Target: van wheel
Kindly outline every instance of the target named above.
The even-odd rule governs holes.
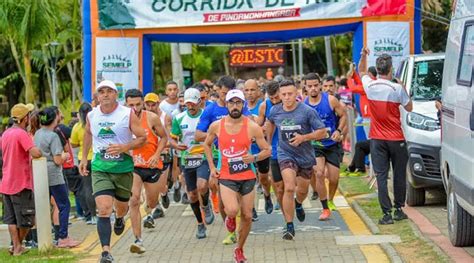
[[[425,189],[423,188],[415,188],[411,185],[409,181],[407,179],[407,196],[406,201],[409,206],[421,206],[425,204]]]
[[[447,212],[448,220],[448,228],[450,240],[453,245],[459,247],[470,246],[474,245],[474,217],[464,210],[458,203],[452,186],[452,182],[450,182],[448,187],[447,202],[448,214]]]

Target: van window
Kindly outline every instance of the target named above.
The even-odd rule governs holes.
[[[460,62],[458,70],[458,76],[457,80],[458,84],[471,87],[472,81],[472,77],[474,66],[474,21],[469,21],[471,22],[467,22],[464,33],[462,46],[461,47]]]
[[[410,92],[413,100],[433,100],[440,99],[441,95],[442,75],[443,71],[444,59],[440,59],[436,60],[418,61],[414,65],[414,70]]]

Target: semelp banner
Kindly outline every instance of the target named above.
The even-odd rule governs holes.
[[[98,0],[99,22],[102,30],[111,29],[155,28],[166,27],[203,26],[209,25],[249,23],[258,23],[287,21],[332,19],[371,16],[393,15],[404,14],[406,10],[406,0],[322,0],[113,0]]]
[[[124,96],[127,89],[139,88],[138,71],[138,66],[139,60],[138,56],[139,48],[139,38],[126,38],[104,37],[96,37],[96,52],[95,56],[96,68],[96,86],[103,80],[111,80],[116,84],[118,91],[118,99],[121,103],[125,100]]]

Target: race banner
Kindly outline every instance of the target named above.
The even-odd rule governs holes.
[[[98,0],[99,22],[101,29],[120,29],[201,26],[222,24],[257,23],[306,20],[336,19],[355,17],[393,15],[405,14],[406,8],[406,0],[387,0],[383,1],[377,0],[113,0]]]
[[[116,84],[118,91],[118,100],[123,103],[125,93],[128,89],[139,88],[138,72],[139,40],[138,38],[119,38],[97,37],[96,42],[95,63],[96,61],[96,86],[103,80],[111,80]]]
[[[368,58],[368,66],[375,66],[376,58],[384,53],[391,55],[394,71],[395,72],[399,65],[402,59],[410,54],[410,26],[408,22],[369,22],[366,24],[367,40],[367,46],[370,50],[370,54]]]
[[[285,63],[285,52],[284,47],[241,47],[237,48],[232,48],[229,52],[229,62],[231,67],[265,67],[272,66],[272,67],[284,65]]]

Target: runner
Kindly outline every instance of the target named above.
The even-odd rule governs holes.
[[[320,141],[313,142],[316,158],[316,170],[314,175],[316,182],[316,189],[323,207],[323,211],[319,218],[321,220],[326,220],[330,218],[331,211],[336,210],[333,199],[338,186],[340,161],[341,159],[340,143],[343,138],[343,133],[346,123],[346,116],[344,108],[334,96],[330,95],[326,92],[321,92],[321,81],[318,75],[309,72],[304,78],[305,82],[305,86],[309,96],[305,99],[304,103],[314,109],[318,114],[324,123],[327,130],[331,135],[331,137]],[[329,197],[326,187],[325,178],[327,177],[329,181]],[[327,169],[326,176],[325,176],[325,169]]]
[[[181,151],[181,164],[183,168],[183,172],[185,179],[187,194],[190,201],[190,205],[198,222],[198,229],[196,235],[198,239],[206,238],[206,227],[203,222],[201,208],[204,212],[206,225],[212,224],[214,220],[214,215],[209,198],[209,187],[208,183],[210,172],[208,162],[203,162],[204,158],[202,144],[195,141],[195,133],[198,122],[202,112],[200,108],[200,91],[194,88],[188,88],[184,94],[184,100],[187,110],[177,115],[173,120],[171,135],[171,143],[173,147]]]
[[[269,157],[271,153],[270,147],[266,142],[261,128],[247,117],[242,116],[245,100],[243,92],[239,90],[231,90],[226,96],[226,103],[229,113],[229,115],[211,124],[204,146],[206,157],[208,158],[212,176],[219,179],[221,197],[227,217],[225,221],[226,228],[230,232],[236,231],[236,216],[240,209],[241,221],[239,225],[238,245],[234,250],[234,262],[247,262],[243,252],[244,245],[250,231],[252,222],[252,209],[254,206],[256,175],[255,169],[253,163],[263,160]],[[213,158],[213,153],[212,146],[216,138],[218,138],[219,150],[221,158],[221,170],[217,171]],[[251,142],[251,138],[255,138],[257,144],[261,150],[258,155],[254,155],[250,154]]]
[[[270,158],[268,158],[263,160],[256,163],[258,174],[258,178],[261,186],[262,186],[265,202],[265,210],[267,214],[271,214],[273,210],[273,204],[270,193],[271,187],[271,182],[269,178],[270,162]],[[254,79],[250,79],[245,82],[244,87],[244,92],[248,108],[255,121],[258,118],[260,105],[261,105],[263,100],[259,99],[260,90],[258,87],[257,83]],[[255,155],[259,153],[260,150],[254,142],[251,147],[251,153]],[[253,210],[253,219],[254,221],[258,220],[258,216],[255,207]]]
[[[160,97],[156,94],[150,91],[144,98],[145,105],[145,109],[154,113],[159,117],[162,125],[167,133],[168,134],[171,127],[171,116],[167,114],[159,108],[160,102]],[[171,157],[170,153],[169,144],[167,144],[165,148],[161,153],[161,158],[163,163],[162,174],[158,183],[160,185],[160,189],[164,189],[167,182],[171,163]],[[160,204],[159,206],[159,200],[153,213],[153,218],[156,219],[164,216],[164,212]],[[164,208],[168,208],[170,203],[169,198],[167,194],[167,190],[165,188],[165,192],[161,192],[161,197]]]
[[[34,105],[20,103],[13,106],[10,112],[10,116],[14,123],[11,128],[9,128],[2,134],[1,149],[3,161],[2,172],[2,179],[0,182],[0,192],[3,196],[3,221],[8,227],[13,247],[9,249],[9,253],[14,256],[19,256],[28,252],[27,248],[23,246],[23,240],[35,223],[35,213],[33,189],[33,177],[30,157],[39,158],[42,156],[41,150],[35,146],[32,139],[27,132],[27,128],[30,123],[30,114],[34,109]]]
[[[179,88],[177,83],[173,81],[168,81],[166,85],[165,94],[166,92],[167,98],[160,103],[159,108],[167,114],[171,116],[171,115],[174,110],[179,108],[178,97]]]
[[[220,98],[214,103],[207,106],[201,116],[200,120],[197,127],[195,139],[199,142],[203,142],[206,138],[208,129],[212,123],[220,119],[229,114],[228,109],[226,106],[226,96],[229,91],[235,89],[235,80],[230,76],[223,76],[218,79],[215,85]],[[218,198],[211,198],[213,201],[213,205],[214,207],[218,206],[222,218],[225,221],[226,215],[221,202],[216,202]],[[232,244],[236,242],[236,237],[234,232],[228,234],[226,238],[222,241],[224,245]],[[216,148],[217,146],[217,139],[214,145],[216,146],[213,152],[215,161],[216,163],[219,153]],[[211,179],[209,183],[212,192],[217,188],[217,184]],[[245,106],[242,113],[247,116],[250,114]],[[217,196],[216,192],[213,193]]]
[[[146,142],[146,132],[141,126],[140,120],[132,110],[119,104],[117,100],[118,92],[114,83],[109,80],[105,80],[98,84],[97,90],[100,106],[96,107],[88,115],[84,139],[82,158],[79,166],[81,175],[87,176],[91,172],[87,170],[87,154],[91,146],[93,147],[92,174],[93,188],[98,214],[97,229],[102,248],[101,263],[113,262],[114,260],[110,253],[111,225],[110,217],[112,213],[112,208],[115,207],[115,216],[114,231],[116,235],[122,234],[125,227],[124,217],[128,211],[128,204],[131,194],[133,179],[132,173],[134,168],[133,159],[129,151],[143,146]]]
[[[132,225],[132,230],[135,237],[135,241],[130,247],[130,252],[141,254],[146,251],[141,235],[141,215],[140,210],[142,187],[145,189],[146,204],[145,209],[148,214],[143,223],[145,228],[154,228],[155,224],[151,212],[158,204],[159,193],[166,192],[166,184],[159,185],[159,180],[162,173],[163,165],[161,158],[161,153],[167,142],[167,136],[159,117],[152,112],[143,110],[144,104],[143,93],[137,89],[129,89],[125,95],[125,101],[127,106],[133,109],[140,121],[142,127],[145,131],[147,139],[147,143],[143,146],[133,150],[134,168],[133,179],[132,196],[130,200],[130,217]]]
[[[279,209],[282,203],[283,194],[284,190],[284,186],[277,157],[278,141],[278,135],[274,134],[272,141],[272,153],[270,163],[271,172],[272,176],[273,188],[275,192],[278,202],[275,206],[275,210]],[[259,115],[256,120],[259,125],[263,126],[264,131],[267,126],[266,122],[271,110],[273,106],[282,103],[279,94],[279,84],[275,81],[271,81],[265,85],[268,96],[268,98],[265,102],[260,105],[259,110]]]
[[[282,104],[273,106],[268,117],[267,138],[269,142],[273,136],[276,127],[278,127],[279,144],[277,154],[285,189],[282,202],[285,220],[287,224],[283,237],[286,240],[293,240],[295,234],[295,230],[293,222],[294,215],[296,207],[298,219],[304,221],[305,215],[302,203],[307,195],[309,183],[313,170],[313,166],[316,165],[314,151],[310,142],[312,140],[318,140],[326,137],[327,133],[321,120],[315,111],[303,103],[296,102],[297,90],[293,81],[289,80],[285,80],[280,83],[280,97],[282,100]],[[294,196],[296,191],[296,199]]]

